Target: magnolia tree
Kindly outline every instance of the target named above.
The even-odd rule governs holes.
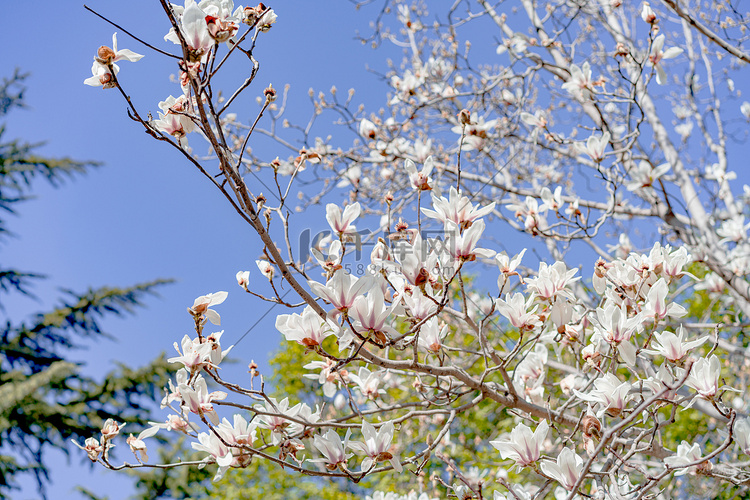
[[[226,291],[202,295],[188,309],[196,335],[176,339],[175,374],[163,400],[166,419],[126,438],[113,420],[81,446],[92,460],[110,469],[210,466],[218,478],[262,460],[306,476],[365,484],[380,475],[379,491],[355,489],[368,498],[608,498],[720,497],[748,491],[750,440],[746,388],[750,374],[744,331],[750,311],[750,253],[745,216],[750,187],[739,188],[729,162],[742,153],[750,110],[733,78],[747,81],[748,15],[726,2],[635,4],[617,0],[556,2],[459,0],[431,14],[422,3],[385,2],[366,42],[403,47],[403,63],[388,65],[382,107],[371,111],[356,103],[355,93],[310,93],[314,111],[307,122],[297,126],[285,117],[287,93],[256,84],[259,65],[253,51],[278,19],[270,6],[234,6],[232,0],[189,0],[179,6],[162,1],[166,33],[163,49],[132,35],[180,71],[155,117],[126,92],[131,66],[120,74],[118,64],[143,57],[116,45],[98,48],[87,84],[112,89],[127,101],[129,117],[202,173],[265,246],[257,270],[237,272],[238,292],[289,308],[274,323],[291,347],[305,346],[301,364],[284,370],[304,373],[308,391],[270,392],[253,364],[249,382],[224,380],[218,368],[228,351],[214,330]],[[146,455],[147,437],[170,431],[187,435],[203,460],[152,465]],[[326,217],[331,231],[301,249],[291,227],[301,209]],[[259,112],[245,123],[232,110],[244,92],[257,96]],[[252,64],[251,74],[231,87],[221,73],[235,61]],[[251,147],[258,134],[274,139],[275,158],[259,156]],[[137,461],[117,462],[110,451],[119,438],[129,443]],[[191,148],[208,143],[210,154],[199,157]]]

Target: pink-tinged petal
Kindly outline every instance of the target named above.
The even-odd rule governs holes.
[[[661,64],[657,64],[655,67],[656,71],[656,78],[657,82],[659,85],[663,85],[666,83],[667,79],[667,75],[664,69]]]
[[[211,309],[207,309],[205,313],[206,316],[211,323],[215,325],[220,325],[221,323],[220,315],[215,311]]]
[[[135,62],[143,58],[145,55],[138,54],[128,49],[122,49],[116,53],[117,55],[115,60],[126,60],[131,62]]]
[[[662,53],[661,59],[671,59],[683,53],[685,51],[681,48],[677,47],[670,47]]]

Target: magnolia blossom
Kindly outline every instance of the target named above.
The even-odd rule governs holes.
[[[101,46],[98,50],[92,66],[92,76],[84,80],[84,84],[91,86],[101,86],[106,89],[116,87],[113,76],[119,72],[119,67],[115,62],[123,60],[133,62],[140,60],[144,56],[127,49],[118,49],[116,33],[114,33],[112,38],[113,44],[112,48]]]
[[[82,446],[77,442],[71,438],[71,442],[76,446],[87,453],[88,457],[92,462],[96,462],[104,450],[104,447],[96,438],[90,437],[84,440],[84,446]]]
[[[352,307],[357,296],[361,295],[374,284],[371,276],[365,276],[357,278],[343,270],[338,270],[330,280],[324,285],[310,280],[308,283],[313,292],[322,298],[328,301],[340,312],[345,312]]]
[[[221,336],[222,336],[224,332],[223,330],[219,332],[214,332],[204,338],[203,342],[209,345],[210,349],[209,355],[210,367],[217,367],[231,350],[235,346],[231,346],[226,349],[222,350],[220,343]]]
[[[268,279],[271,280],[273,279],[275,271],[273,265],[269,261],[265,260],[256,260],[256,264],[261,273]]]
[[[721,362],[714,353],[709,359],[703,358],[698,359],[693,365],[685,384],[697,391],[699,396],[704,399],[710,400],[714,398],[722,388],[720,385],[721,367]]]
[[[159,429],[159,427],[152,427],[144,430],[136,437],[131,434],[126,441],[139,463],[143,463],[148,462],[147,448],[144,439],[155,435]]]
[[[689,351],[704,344],[709,339],[708,335],[693,341],[685,341],[685,332],[682,326],[680,326],[677,334],[667,331],[662,333],[656,332],[654,335],[654,341],[652,344],[653,349],[644,349],[642,352],[653,355],[660,355],[673,362],[681,361],[687,355]]]
[[[226,399],[227,395],[224,391],[214,391],[209,393],[205,379],[199,375],[191,386],[184,384],[179,384],[178,389],[182,398],[182,408],[199,416],[206,416],[215,425],[219,423],[219,418],[213,406],[212,402]]]
[[[360,367],[357,374],[351,373],[349,375],[350,380],[357,385],[363,396],[369,399],[374,400],[378,398],[380,394],[384,394],[385,390],[378,388],[382,381],[383,373],[382,371],[371,372],[367,367]]]
[[[600,136],[598,137],[591,135],[584,145],[578,142],[574,143],[575,148],[581,153],[589,156],[593,161],[598,163],[603,160],[605,151],[611,137],[609,132],[605,132]]]
[[[511,258],[504,252],[496,254],[495,259],[501,275],[498,278],[498,287],[500,291],[500,294],[506,293],[509,286],[509,282],[508,278],[511,276],[520,276],[516,270],[520,264],[523,257],[527,249],[525,247],[520,253]]]
[[[436,318],[431,318],[422,325],[419,332],[418,346],[433,354],[440,352],[443,345],[442,341],[448,332],[448,325],[439,326]]]
[[[196,298],[192,307],[188,308],[188,312],[192,315],[197,318],[204,316],[212,323],[215,325],[220,325],[221,321],[220,315],[209,307],[220,304],[226,300],[228,293],[224,291],[212,293]]]
[[[542,188],[540,195],[543,203],[539,208],[540,212],[543,212],[547,210],[554,212],[559,212],[563,205],[562,194],[562,186],[556,186],[554,193],[546,186]]]
[[[248,291],[248,287],[250,278],[250,271],[238,271],[236,274],[236,279],[239,286]]]
[[[457,125],[452,128],[452,132],[459,134],[463,134],[462,150],[483,150],[488,139],[488,133],[497,127],[498,120],[493,120],[485,121],[484,117],[476,117],[476,113],[472,113],[469,118],[468,122],[464,125]]]
[[[207,15],[198,5],[194,0],[185,0],[185,6],[180,17],[180,30],[189,50],[189,56],[192,61],[203,61],[207,58],[209,53],[215,42],[209,31],[207,20]],[[169,33],[163,38],[167,41],[171,41],[176,44],[181,44],[180,38],[173,28]]]
[[[324,339],[333,334],[332,325],[325,321],[308,305],[303,311],[301,315],[295,313],[290,315],[284,314],[277,317],[275,327],[283,334],[287,341],[294,341],[308,348],[320,345]]]
[[[632,169],[629,172],[631,179],[632,180],[625,184],[628,191],[634,191],[645,190],[653,187],[654,182],[668,172],[671,167],[669,163],[664,163],[656,167],[652,167],[648,162],[642,161]]]
[[[376,340],[382,343],[386,341],[388,336],[394,336],[398,333],[386,323],[397,305],[394,301],[391,305],[387,305],[381,288],[376,286],[370,290],[366,297],[361,295],[355,299],[350,312],[351,316],[358,322],[358,326],[363,330],[361,334],[366,337],[370,336],[374,336]]]
[[[675,47],[671,47],[665,50],[663,50],[666,35],[662,34],[654,39],[648,60],[649,64],[653,66],[656,71],[656,80],[659,85],[664,85],[668,79],[662,63],[663,60],[670,59],[676,57],[682,53],[683,49]]]
[[[660,278],[650,289],[647,295],[647,302],[641,313],[644,318],[652,318],[657,321],[667,317],[674,318],[679,318],[687,314],[687,310],[682,306],[674,302],[666,303],[666,297],[669,291],[667,283],[664,278]]]
[[[235,460],[230,448],[224,444],[220,438],[213,433],[207,433],[203,432],[198,435],[198,443],[192,441],[191,446],[194,450],[206,452],[210,455],[203,460],[207,463],[215,463],[219,466],[216,474],[213,480],[216,481],[222,478],[225,473]]]
[[[471,203],[470,198],[462,195],[458,192],[454,186],[451,186],[448,200],[444,197],[432,194],[432,199],[434,210],[425,208],[421,208],[422,213],[426,216],[440,221],[445,225],[449,220],[462,228],[469,227],[477,219],[491,213],[495,206],[494,202],[484,207],[480,208]]]
[[[635,363],[636,352],[635,348],[630,341],[632,335],[641,324],[641,319],[640,315],[629,316],[627,309],[625,305],[619,307],[611,302],[607,302],[604,308],[600,307],[596,309],[596,315],[593,319],[597,333],[607,342],[614,347],[618,347],[623,358],[632,367]]]
[[[583,468],[583,459],[572,450],[568,448],[564,448],[558,456],[556,462],[547,461],[543,461],[541,465],[542,471],[548,476],[556,480],[568,491],[572,491],[579,478]]]
[[[403,471],[398,455],[393,454],[390,450],[395,428],[392,421],[382,424],[377,431],[373,425],[363,420],[362,425],[363,442],[356,441],[349,444],[350,448],[360,455],[366,455],[360,468],[364,471],[369,470],[379,462],[385,461],[389,461],[394,469],[399,473]]]
[[[485,222],[480,219],[472,224],[469,228],[461,232],[460,228],[454,221],[446,221],[446,233],[450,235],[446,239],[446,244],[451,255],[456,261],[473,261],[479,258],[492,258],[495,254],[494,250],[482,248],[478,248],[477,244],[483,233],[485,228]]]
[[[340,467],[345,468],[348,460],[353,454],[346,454],[345,450],[349,447],[349,441],[351,430],[348,430],[343,442],[335,430],[330,429],[322,436],[316,434],[313,438],[313,444],[323,456],[323,458],[309,459],[310,462],[315,462],[324,463],[326,468],[331,471]]]
[[[358,131],[361,136],[366,137],[371,139],[375,139],[378,133],[378,129],[376,125],[368,119],[362,119],[359,124]]]
[[[117,423],[114,419],[108,418],[104,423],[101,429],[102,441],[110,440],[119,434],[121,430],[124,426],[124,424]]]
[[[723,238],[720,241],[721,243],[730,242],[738,243],[747,240],[746,232],[750,227],[750,223],[746,224],[744,215],[738,215],[733,218],[727,219],[723,221],[721,226],[717,230],[717,234]]]
[[[171,136],[175,137],[183,148],[187,146],[187,140],[186,135],[196,129],[196,125],[190,114],[191,108],[190,102],[185,95],[176,98],[170,95],[166,100],[159,103],[160,112],[158,113],[159,119],[149,122],[155,129]]]
[[[620,415],[625,408],[628,402],[632,397],[629,393],[632,386],[627,382],[621,382],[613,373],[607,373],[594,381],[594,385],[595,389],[588,394],[584,394],[576,390],[573,391],[576,396],[585,401],[599,404],[600,408],[596,417],[600,417],[605,413],[615,417]]]
[[[675,472],[675,476],[678,476],[693,472],[700,466],[710,468],[710,463],[706,462],[703,464],[686,467],[686,465],[692,463],[700,461],[701,457],[701,449],[698,443],[691,444],[683,440],[679,446],[675,455],[664,458],[664,464],[670,468],[679,469]]]
[[[272,441],[274,445],[280,444],[284,435],[291,435],[295,434],[302,429],[302,425],[288,419],[297,417],[300,413],[302,409],[302,404],[300,403],[290,407],[288,397],[278,401],[274,398],[268,398],[264,405],[259,404],[255,405],[255,409],[260,412],[258,427],[272,430]]]
[[[581,277],[574,277],[578,269],[568,269],[565,263],[561,261],[557,261],[551,267],[543,262],[540,263],[537,276],[526,280],[527,289],[543,299],[553,301],[558,297],[564,297],[572,300],[576,300],[573,294],[569,287],[571,284],[581,279]]]
[[[427,283],[424,288],[424,293],[419,288],[415,288],[410,294],[407,293],[403,294],[403,299],[412,317],[418,321],[420,321],[435,313],[438,307],[437,302],[439,298],[434,295],[432,291],[432,287]],[[432,300],[428,299],[428,295],[434,299]]]
[[[570,79],[562,85],[562,88],[566,89],[572,96],[579,100],[586,100],[591,99],[593,92],[593,88],[594,84],[592,78],[592,73],[589,62],[585,61],[580,69],[575,63],[570,66]]]
[[[641,17],[643,21],[650,24],[654,24],[656,22],[657,18],[655,13],[650,6],[649,2],[643,2],[641,13]]]
[[[430,156],[424,162],[422,170],[418,172],[416,166],[412,160],[408,159],[405,162],[405,168],[409,178],[412,189],[424,191],[425,190],[432,190],[432,185],[429,177],[434,167],[434,159]]]
[[[92,76],[84,80],[84,84],[91,86],[100,86],[104,89],[114,88],[117,85],[114,77],[119,71],[119,67],[116,65],[112,65],[112,69],[106,66],[101,64],[95,60],[93,63],[91,68]]]
[[[521,423],[516,426],[511,432],[509,440],[500,440],[490,441],[490,444],[499,451],[503,459],[510,459],[514,460],[519,468],[531,465],[538,461],[541,455],[541,451],[542,444],[546,438],[549,430],[549,425],[546,420],[542,420],[533,433],[529,427]]]
[[[201,343],[197,337],[194,341],[188,335],[185,334],[181,342],[182,353],[176,341],[173,345],[179,355],[168,359],[168,363],[181,363],[192,373],[198,371],[204,366],[211,364],[210,358],[212,349],[211,345],[207,343]]]
[[[538,315],[534,314],[539,305],[534,305],[534,297],[525,298],[522,293],[516,293],[509,297],[506,294],[506,299],[497,298],[495,302],[497,310],[510,321],[513,326],[522,330],[532,330],[542,324]]]
[[[361,207],[359,203],[355,202],[344,209],[343,213],[338,205],[331,203],[326,205],[326,219],[335,234],[341,237],[346,234],[351,234],[356,232],[356,226],[351,223],[361,214]]]

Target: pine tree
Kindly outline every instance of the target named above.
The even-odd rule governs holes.
[[[0,498],[6,498],[17,485],[16,479],[21,474],[34,474],[41,495],[45,497],[48,472],[45,456],[48,450],[55,448],[67,453],[72,446],[71,439],[81,442],[86,438],[97,434],[104,420],[111,417],[120,422],[145,422],[153,399],[159,396],[167,377],[167,365],[162,356],[150,364],[135,370],[122,364],[99,381],[81,374],[81,365],[65,360],[73,351],[92,339],[106,337],[100,321],[106,315],[132,313],[147,295],[153,295],[156,288],[168,281],[158,280],[123,288],[113,287],[92,288],[81,293],[64,289],[58,305],[52,310],[38,313],[27,319],[12,318],[5,301],[10,294],[31,295],[32,285],[45,277],[39,274],[21,269],[0,267],[0,309],[6,318],[0,326]],[[63,158],[46,158],[35,153],[40,144],[4,139],[5,125],[0,127],[0,243],[10,235],[6,225],[8,215],[16,215],[16,207],[28,198],[34,181],[45,178],[54,186],[86,172],[98,164]],[[23,107],[24,80],[27,76],[17,71],[0,83],[0,118],[14,109]]]

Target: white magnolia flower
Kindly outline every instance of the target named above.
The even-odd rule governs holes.
[[[653,188],[654,182],[668,172],[671,167],[669,163],[665,163],[653,168],[652,168],[651,164],[645,161],[641,161],[637,166],[629,171],[631,179],[626,185],[627,189],[630,191],[636,191]]]
[[[357,278],[341,269],[334,273],[334,275],[325,285],[312,281],[307,282],[311,289],[315,294],[331,303],[339,312],[345,312],[354,305],[354,301],[359,295],[363,295],[369,288],[373,286],[373,278],[369,275]]]
[[[701,458],[701,449],[699,443],[693,443],[692,445],[686,441],[682,441],[677,450],[676,455],[664,458],[664,464],[671,468],[676,468],[675,476],[678,476],[693,472],[697,469],[698,465],[693,465],[685,468],[687,464],[699,461]],[[699,465],[703,466],[708,466],[710,469],[710,463],[706,462]]]
[[[584,145],[578,142],[574,143],[575,148],[581,153],[587,155],[595,162],[601,162],[604,157],[604,153],[606,148],[609,143],[611,137],[609,132],[605,132],[599,137],[592,135],[590,136]]]
[[[154,435],[159,431],[159,427],[152,426],[144,430],[136,437],[130,434],[126,441],[135,456],[137,461],[141,463],[145,463],[148,462],[147,447],[143,440]]]
[[[519,467],[523,467],[531,465],[538,461],[541,455],[541,448],[542,444],[546,438],[549,430],[549,425],[546,420],[542,420],[533,433],[529,427],[521,423],[519,424],[511,431],[509,440],[500,440],[490,441],[490,444],[499,451],[503,459],[513,459]]]
[[[510,298],[507,294],[505,299],[498,298],[495,302],[497,311],[508,319],[514,327],[524,330],[533,330],[542,324],[538,315],[534,314],[539,306],[534,304],[534,297],[530,296],[527,300],[521,292],[511,295]]]
[[[219,314],[209,307],[220,304],[226,300],[228,293],[224,291],[212,293],[196,298],[192,307],[188,308],[188,312],[195,317],[198,318],[205,315],[208,320],[215,325],[221,325],[221,319]]]
[[[303,311],[301,315],[295,313],[290,315],[284,314],[277,317],[275,325],[277,329],[283,334],[287,341],[294,341],[306,347],[310,348],[321,344],[326,337],[330,336],[334,332],[331,324],[324,320],[308,305]]]
[[[657,18],[655,13],[650,6],[649,2],[644,2],[642,8],[641,13],[641,17],[643,21],[650,24],[654,24],[656,22]]]
[[[496,251],[483,248],[479,248],[476,246],[484,231],[485,227],[484,220],[480,219],[472,224],[469,228],[461,232],[460,228],[454,221],[446,221],[446,233],[450,235],[446,239],[446,245],[453,259],[459,261],[473,261],[479,258],[493,258]]]
[[[93,63],[91,68],[92,76],[84,80],[84,84],[91,86],[101,86],[105,89],[114,88],[116,85],[113,75],[115,75],[119,72],[119,68],[116,64],[112,66],[112,71],[106,66],[101,64],[95,60]]]
[[[351,430],[347,431],[345,438],[343,442],[335,430],[329,429],[324,436],[315,434],[313,444],[323,456],[323,458],[309,459],[310,462],[324,463],[326,468],[332,471],[340,467],[345,468],[348,460],[353,454],[346,454],[345,450],[349,447],[349,441]]]
[[[92,66],[92,76],[84,80],[84,84],[91,86],[101,86],[104,88],[113,88],[115,85],[112,73],[113,70],[115,76],[119,71],[119,67],[115,62],[123,60],[133,62],[140,60],[144,56],[127,49],[118,49],[116,33],[114,33],[112,39],[113,44],[112,48],[101,46],[97,51],[97,55]],[[112,66],[112,71],[108,67]]]
[[[669,291],[667,283],[664,278],[660,278],[657,282],[652,285],[647,295],[647,302],[641,312],[643,318],[652,318],[657,321],[667,317],[674,318],[679,318],[687,314],[687,310],[682,306],[674,302],[667,304],[666,297]]]
[[[686,385],[696,390],[699,396],[705,399],[710,400],[715,397],[722,388],[720,385],[721,367],[721,362],[714,353],[709,359],[703,358],[698,359],[693,365],[689,376],[686,381]]]
[[[273,265],[269,261],[265,260],[256,260],[256,264],[258,268],[261,272],[269,281],[273,279],[275,272]]]
[[[431,180],[429,176],[434,168],[434,159],[430,156],[425,161],[421,171],[417,171],[416,166],[412,160],[408,159],[405,162],[405,168],[409,178],[412,189],[419,190],[431,190],[432,188]]]
[[[583,459],[572,450],[568,448],[564,448],[559,455],[556,462],[548,461],[543,461],[541,465],[542,471],[550,477],[556,480],[568,491],[572,491],[580,476],[583,466]]]
[[[258,427],[271,430],[272,434],[272,441],[274,445],[280,444],[284,436],[293,435],[302,430],[304,426],[299,423],[288,419],[299,417],[303,405],[300,403],[290,407],[288,398],[278,401],[274,398],[268,398],[263,405],[259,404],[255,404],[255,409],[262,413],[259,416]]]
[[[660,333],[656,332],[654,335],[654,341],[652,344],[653,349],[644,349],[642,352],[653,355],[660,355],[673,362],[677,362],[685,357],[689,351],[704,344],[709,339],[708,335],[696,340],[687,342],[685,339],[685,332],[682,326],[680,326],[677,334],[667,331]]]
[[[214,391],[209,393],[205,379],[199,375],[191,386],[183,384],[178,385],[178,390],[182,398],[182,407],[185,411],[189,411],[199,416],[206,416],[214,425],[218,425],[219,421],[219,417],[212,405],[212,401],[218,401],[226,399],[227,395],[224,391]]]
[[[367,119],[362,119],[359,124],[358,130],[360,135],[372,139],[376,139],[378,132],[378,128],[374,123]]]
[[[331,203],[326,205],[326,219],[335,234],[340,237],[346,234],[351,234],[356,232],[356,226],[351,223],[361,214],[361,208],[360,203],[356,202],[346,207],[342,212],[338,205]]]
[[[649,64],[653,66],[656,71],[656,80],[659,85],[664,85],[667,80],[667,75],[662,63],[663,60],[670,59],[676,57],[682,53],[683,49],[676,47],[671,47],[665,50],[663,50],[665,39],[665,35],[661,33],[653,42],[648,60]]]
[[[592,73],[589,62],[587,60],[580,68],[576,65],[572,64],[569,70],[570,72],[570,79],[561,86],[565,89],[575,98],[582,101],[591,99],[593,92],[593,86]]]
[[[249,283],[250,275],[249,271],[238,271],[236,275],[236,278],[239,286],[240,286],[247,291]]]
[[[443,325],[441,329],[436,318],[432,318],[423,324],[419,332],[418,345],[422,348],[431,353],[439,353],[443,345],[442,341],[448,332],[448,325]]]
[[[389,461],[395,470],[400,473],[403,469],[398,456],[394,454],[390,451],[395,429],[393,422],[391,421],[381,425],[379,430],[376,431],[375,426],[363,420],[362,425],[362,431],[364,438],[364,442],[352,442],[348,445],[359,455],[366,455],[360,468],[364,471],[369,470],[379,462]]]
[[[92,462],[96,462],[101,454],[103,454],[104,448],[96,438],[90,437],[84,440],[84,445],[82,446],[77,442],[71,438],[71,442],[76,446],[87,453],[88,457]]]
[[[201,343],[196,337],[195,341],[185,334],[181,342],[181,350],[176,341],[173,345],[179,356],[172,357],[168,359],[168,363],[182,363],[187,370],[191,373],[195,373],[203,367],[211,364],[210,360],[211,350],[212,346],[207,343]]]
[[[434,210],[423,208],[421,210],[424,215],[430,218],[437,219],[445,225],[450,220],[462,228],[469,227],[477,219],[491,213],[495,206],[494,202],[484,207],[479,207],[472,204],[470,198],[462,195],[458,192],[454,186],[451,186],[448,199],[441,196],[436,196],[433,192],[432,199]]]
[[[613,373],[607,373],[594,381],[594,385],[595,389],[588,394],[584,394],[576,390],[572,391],[582,400],[592,403],[598,403],[600,407],[596,417],[600,417],[605,413],[615,417],[620,415],[625,408],[628,402],[633,396],[628,394],[632,386],[627,382],[621,382]]]

